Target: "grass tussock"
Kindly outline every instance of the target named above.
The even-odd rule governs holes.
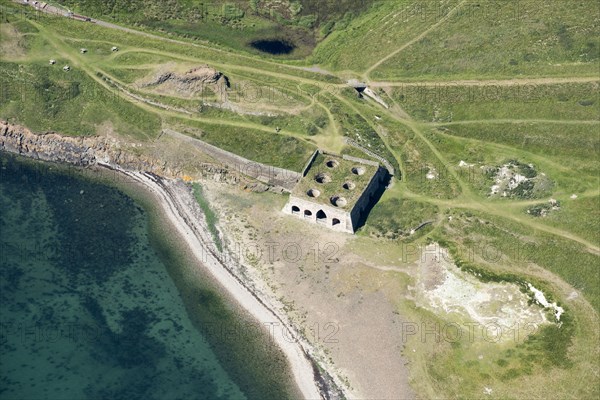
[[[214,243],[219,252],[223,252],[223,246],[221,238],[218,229],[217,230],[218,216],[211,207],[205,196],[204,197],[202,186],[198,183],[193,183],[192,186],[194,196],[197,202],[204,214],[207,226],[210,233],[213,238]]]

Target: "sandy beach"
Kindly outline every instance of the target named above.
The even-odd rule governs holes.
[[[117,170],[142,185],[154,195],[165,214],[194,256],[237,303],[262,325],[271,329],[269,333],[272,339],[283,352],[288,360],[295,382],[305,399],[316,399],[328,398],[321,392],[309,355],[309,347],[289,325],[284,316],[278,314],[273,308],[268,306],[265,299],[260,299],[237,277],[228,268],[219,258],[212,244],[212,240],[197,209],[193,208],[195,201],[189,192],[157,176],[139,172],[131,172],[116,168],[111,165],[98,163],[99,166]]]

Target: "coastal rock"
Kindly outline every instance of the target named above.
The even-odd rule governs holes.
[[[115,139],[101,136],[79,137],[64,136],[55,132],[35,133],[24,127],[0,120],[0,151],[5,151],[35,159],[70,164],[85,167],[104,164],[130,171],[149,172],[165,178],[181,178],[185,175],[179,164],[174,162],[170,163],[160,157],[126,150],[127,145]],[[201,163],[196,166],[196,172],[191,180],[212,180],[231,185],[238,185],[245,189],[260,192],[275,189],[268,185],[260,183],[241,174],[232,172],[226,165],[207,163]]]

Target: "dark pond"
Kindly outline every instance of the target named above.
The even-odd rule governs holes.
[[[278,55],[289,54],[295,49],[295,45],[285,40],[275,39],[264,39],[260,40],[257,40],[250,43],[250,46],[260,51],[274,55]]]

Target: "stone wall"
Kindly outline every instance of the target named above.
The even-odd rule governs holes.
[[[320,150],[315,150],[312,155],[309,159],[302,171],[301,176],[302,177],[306,176],[306,175],[308,171],[311,167],[315,160],[317,156],[320,152]]]
[[[301,173],[252,161],[202,141],[169,129],[164,129],[163,132],[178,139],[189,143],[198,148],[204,153],[209,155],[232,170],[237,171],[242,174],[256,179],[269,185],[275,186],[279,186],[289,191],[294,187],[301,177]]]
[[[332,205],[321,204],[305,199],[294,196],[290,197],[283,210],[284,213],[292,215],[309,222],[319,224],[334,230],[350,233],[354,233],[361,219],[372,205],[371,202],[385,183],[387,172],[384,168],[379,167],[375,174],[351,210],[346,210],[338,208]],[[319,211],[323,212],[325,217],[321,219],[317,218]],[[333,223],[336,218],[336,224]]]
[[[347,210],[342,208],[335,207],[334,205],[322,204],[291,195],[288,201],[284,207],[283,212],[297,217],[308,222],[320,224],[334,230],[343,232],[354,233],[363,216],[367,213],[372,205],[373,198],[378,195],[378,191],[385,185],[385,179],[389,172],[376,162],[345,155],[344,159],[350,161],[376,166],[378,167],[375,173],[367,185],[362,192],[352,208]],[[331,153],[319,150],[322,154],[340,157]],[[319,211],[324,213],[324,218],[316,218]],[[306,166],[310,168],[316,152]],[[306,168],[303,174],[306,175]]]
[[[379,164],[377,162],[360,158],[351,156],[345,154],[341,157],[345,160],[347,160],[363,164],[365,164],[373,166],[379,166]]]
[[[285,206],[283,211],[288,214],[292,215],[309,222],[322,225],[334,230],[352,233],[354,232],[352,220],[349,212],[345,210],[337,208],[337,207],[315,203],[308,200],[299,198],[291,195],[289,200]],[[299,210],[294,210],[295,206]],[[322,217],[324,218],[317,218],[317,216]],[[325,214],[320,214],[320,212]]]
[[[388,170],[389,174],[393,176],[395,175],[395,171],[392,165],[384,158],[357,143],[357,142],[347,137],[344,137],[344,141],[349,145],[354,147],[362,151],[372,157],[380,161]],[[365,161],[367,160],[362,160]]]
[[[387,175],[387,171],[383,168],[379,167],[369,184],[355,204],[355,205],[351,212],[351,219],[353,222],[353,230],[355,230],[364,213],[368,212],[370,207],[372,207],[371,203],[378,190],[385,184],[385,179]]]

